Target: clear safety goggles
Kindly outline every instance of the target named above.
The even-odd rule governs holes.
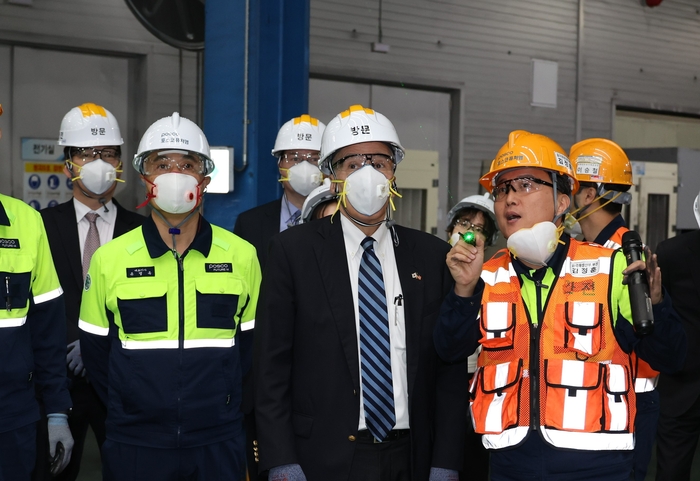
[[[393,177],[394,167],[394,157],[383,153],[371,153],[367,154],[352,154],[337,160],[333,165],[333,170],[338,174],[343,174],[350,175],[350,174],[366,165],[370,165],[376,170],[382,173],[388,178]]]
[[[553,188],[553,184],[537,178],[529,177],[522,177],[518,178],[507,180],[495,186],[492,192],[493,199],[497,202],[505,199],[505,198],[511,190],[518,195],[526,195],[541,190],[542,186],[547,186]]]
[[[70,155],[71,159],[80,159],[84,165],[95,160],[100,159],[115,167],[119,166],[121,162],[121,150],[118,148],[107,147],[102,149],[97,149],[90,147],[70,147]]]
[[[319,153],[312,153],[290,152],[286,152],[280,156],[280,161],[289,165],[295,164],[294,165],[298,164],[303,161],[306,161],[312,164],[317,166],[320,159]]]
[[[144,175],[153,175],[174,172],[178,172],[193,175],[204,175],[207,167],[205,160],[195,154],[183,151],[177,152],[170,151],[166,152],[155,153],[144,160],[142,170]]]

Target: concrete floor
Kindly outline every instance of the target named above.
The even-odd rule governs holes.
[[[88,434],[88,439],[84,450],[80,473],[76,481],[99,481],[102,479],[101,472],[101,462],[99,453],[95,439],[91,429]],[[695,455],[693,467],[690,480],[700,480],[700,444]],[[655,481],[656,464],[655,453],[655,448],[645,481]]]

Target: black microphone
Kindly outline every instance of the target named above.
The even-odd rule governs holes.
[[[654,326],[654,320],[652,308],[652,303],[649,292],[649,286],[646,271],[635,271],[627,275],[630,301],[632,311],[633,325],[637,336],[641,337],[652,333]],[[634,231],[628,231],[622,235],[622,250],[626,258],[628,266],[634,262],[642,259],[643,245],[640,237],[638,233]]]

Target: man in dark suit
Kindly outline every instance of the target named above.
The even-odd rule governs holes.
[[[681,481],[690,479],[691,467],[700,435],[700,356],[689,354],[681,371],[673,374],[661,373],[658,387],[661,411],[657,431],[657,480]],[[669,239],[660,243],[657,248],[657,259],[663,273],[663,283],[673,301],[674,306],[682,321],[688,340],[688,347],[700,345],[700,265],[698,250],[700,243],[700,231],[693,231]],[[700,214],[698,210],[698,198],[693,206],[700,226]]]
[[[444,259],[449,246],[435,236],[391,224],[390,199],[395,193],[394,170],[405,154],[391,122],[383,114],[355,105],[330,122],[322,141],[320,168],[330,176],[343,199],[339,215],[316,220],[279,234],[272,239],[257,312],[254,370],[261,469],[270,469],[270,480],[456,480],[462,461],[467,393],[466,363],[445,364],[437,358],[431,335],[443,298],[452,284]]]
[[[287,121],[278,132],[272,154],[277,160],[284,193],[281,198],[246,211],[237,217],[233,232],[253,245],[256,249],[261,269],[263,272],[267,258],[269,241],[274,235],[285,230],[298,222],[304,201],[310,192],[322,183],[322,175],[318,167],[320,144],[325,125],[317,119],[305,114]],[[257,459],[255,419],[253,411],[253,389],[250,371],[244,378],[241,408],[245,415],[246,445],[248,472],[250,479],[257,479]]]
[[[41,211],[51,251],[65,299],[68,349],[67,361],[69,385],[73,408],[68,421],[75,440],[73,456],[69,465],[57,478],[52,478],[45,468],[46,456],[38,456],[34,480],[60,479],[71,480],[77,479],[88,426],[93,428],[99,447],[104,442],[106,409],[87,380],[80,349],[78,321],[85,272],[89,266],[90,256],[97,247],[141,225],[145,217],[122,208],[113,198],[121,165],[121,146],[123,142],[116,120],[108,110],[94,104],[84,104],[71,110],[63,119],[59,142],[64,148],[65,159],[64,174],[73,181],[73,198],[67,202]],[[45,439],[41,434],[38,438],[39,449],[44,449]]]
[[[284,193],[281,198],[241,213],[237,218],[233,233],[255,245],[263,272],[267,256],[268,245],[272,236],[297,223],[303,203],[310,192],[322,183],[322,175],[318,168],[319,153],[321,140],[325,125],[317,119],[306,114],[289,120],[283,125],[278,132],[272,155],[277,158],[279,171]]]

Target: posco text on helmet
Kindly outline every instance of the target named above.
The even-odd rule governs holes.
[[[554,141],[546,136],[521,130],[517,130],[510,133],[508,142],[503,145],[492,162],[490,171],[480,179],[480,184],[491,193],[495,185],[498,175],[508,170],[516,168],[540,168],[567,177],[570,183],[572,195],[578,190],[579,184],[574,174],[570,160],[564,150]]]
[[[569,157],[575,166],[576,176],[579,182],[590,182],[602,184],[633,185],[632,170],[630,161],[622,148],[611,140],[599,138],[591,138],[577,143],[571,147]]]
[[[274,146],[271,152],[273,156],[279,157],[282,152],[288,150],[307,150],[320,151],[321,147],[321,138],[326,126],[317,119],[305,114],[291,119],[284,124],[278,132]]]
[[[175,111],[171,116],[162,118],[151,125],[144,134],[139,144],[137,153],[133,160],[133,166],[138,172],[143,174],[143,162],[152,152],[160,150],[181,150],[200,155],[205,160],[206,170],[204,175],[210,174],[214,169],[214,164],[210,156],[210,148],[204,133],[194,122],[182,117]]]
[[[404,152],[393,124],[384,115],[369,108],[365,108],[360,105],[354,105],[336,116],[327,126],[322,137],[319,167],[324,174],[331,175],[331,162],[334,154],[339,150],[350,145],[367,142],[384,142],[390,145],[393,151],[395,164],[400,163],[404,156]]]
[[[483,195],[472,195],[464,198],[449,210],[448,215],[448,225],[452,225],[460,211],[467,208],[473,208],[481,211],[491,219],[496,230],[487,241],[487,245],[492,245],[498,237],[498,226],[495,215],[494,207],[494,203],[488,192]]]
[[[117,121],[113,114],[103,107],[92,103],[85,103],[77,107],[72,108],[63,118],[60,127],[58,144],[61,146],[80,147],[109,146],[118,146],[124,144]]]

